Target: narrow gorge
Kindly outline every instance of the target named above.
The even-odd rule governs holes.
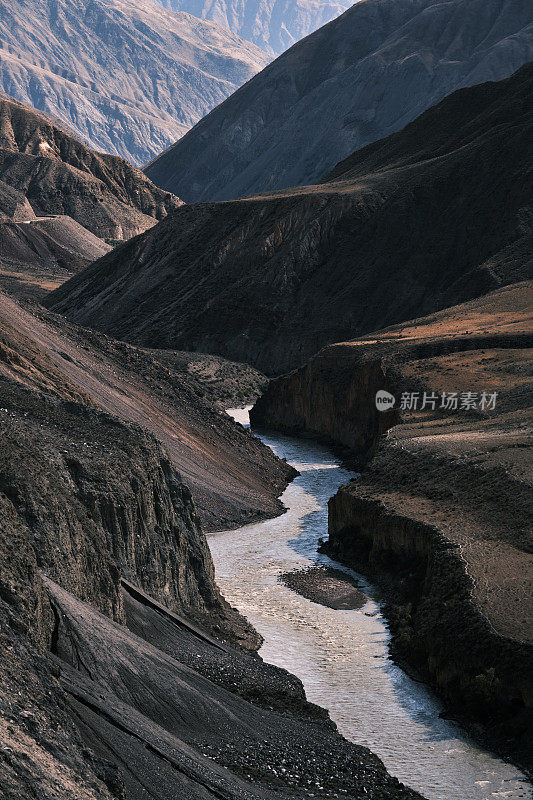
[[[451,713],[457,715],[503,751],[529,765],[532,724],[531,565],[531,473],[528,461],[531,339],[529,319],[531,284],[514,285],[466,304],[355,340],[323,349],[307,366],[273,382],[251,411],[252,424],[292,433],[317,435],[342,448],[343,455],[362,468],[361,477],[342,486],[329,503],[329,535],[322,549],[334,558],[374,577],[390,595],[388,608],[395,657],[415,667],[439,691]],[[490,389],[497,392],[497,407],[490,412],[441,409],[435,403],[444,393],[481,392]],[[374,400],[379,389],[392,393],[398,402],[388,411],[379,411]],[[401,398],[414,395],[421,401],[417,408],[401,407]],[[436,398],[424,410],[423,396]]]

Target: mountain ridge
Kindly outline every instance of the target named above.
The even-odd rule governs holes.
[[[143,164],[183,133],[201,117],[259,70],[268,60],[264,52],[226,30],[184,13],[177,14],[144,0],[94,0],[80,5],[73,0],[28,0],[23,5],[0,1],[0,90],[17,100],[43,111],[61,120],[93,148],[123,156],[136,165]]]
[[[103,257],[48,296],[45,303],[73,320],[138,344],[211,352],[255,365],[271,376],[297,367],[325,345],[479,296],[497,287],[530,277],[532,269],[533,216],[531,206],[533,187],[533,64],[528,64],[509,79],[457,91],[397,133],[354,154],[330,182],[228,202],[184,205],[151,231]]]
[[[504,78],[533,58],[533,18],[530,5],[524,0],[458,0],[442,3],[432,0],[362,0],[335,19],[291,48],[204,118],[195,127],[146,167],[147,174],[158,184],[173,191],[187,202],[225,200],[317,182],[339,161],[355,150],[399,130],[425,110],[458,88]]]
[[[279,54],[307,35],[328,22],[351,5],[351,0],[280,0],[267,0],[263,3],[256,0],[246,2],[218,0],[213,2],[198,0],[153,0],[166,8],[189,13],[202,19],[207,19],[255,44],[273,56]]]

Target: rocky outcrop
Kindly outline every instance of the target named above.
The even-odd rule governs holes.
[[[36,216],[68,215],[101,238],[126,239],[147,229],[180,205],[178,198],[154,186],[142,173],[120,158],[95,152],[30,108],[0,97],[0,179],[14,190],[24,195],[31,208],[26,219]],[[15,204],[12,199],[10,220],[21,221],[24,209],[19,202]]]
[[[0,91],[61,121],[79,138],[97,150],[116,154],[137,165],[141,165],[160,152],[267,63],[268,58],[262,50],[220,27],[184,14],[173,13],[145,0],[94,0],[88,7],[73,0],[60,0],[52,4],[44,0],[30,0],[22,6],[3,0],[0,4]]]
[[[188,489],[152,437],[94,409],[64,400],[44,397],[2,378],[2,448],[1,489],[4,497],[11,505],[34,552],[38,567],[70,591],[114,619],[124,620],[119,576],[132,579],[153,596],[176,610],[192,613],[216,606],[217,600],[211,559]],[[18,585],[9,585],[3,589],[15,597],[18,593]]]
[[[533,726],[532,690],[533,632],[531,530],[531,398],[533,394],[530,366],[532,343],[529,316],[533,286],[524,282],[436,314],[322,350],[307,366],[272,382],[251,413],[252,423],[284,430],[319,435],[345,447],[364,467],[361,477],[342,487],[329,503],[329,537],[323,548],[334,558],[372,575],[387,588],[394,654],[404,662],[416,666],[443,696],[452,712],[464,720],[482,722],[496,746],[528,767]],[[375,395],[385,389],[397,399],[394,407],[385,412],[376,409]],[[441,397],[456,392],[457,410],[443,408]],[[495,408],[481,402],[483,393],[496,393]],[[461,407],[462,398],[473,392],[474,408]],[[409,408],[410,396],[416,399],[415,407]]]
[[[358,339],[333,345],[323,349],[307,364],[299,369],[271,381],[250,412],[251,424],[296,434],[311,433],[343,447],[364,462],[374,451],[383,433],[400,423],[400,394],[411,387],[420,394],[423,377],[422,366],[436,359],[442,362],[442,368],[451,371],[451,381],[458,378],[455,369],[464,362],[465,369],[470,358],[476,363],[475,355],[486,348],[502,352],[530,347],[532,342],[528,321],[532,284],[527,281],[488,294],[476,300],[441,311],[429,316],[374,332]],[[395,392],[396,404],[387,410],[378,410],[374,399],[378,390]],[[457,385],[458,390],[468,384],[470,369]],[[449,382],[443,375],[437,387],[446,392]],[[491,375],[497,392],[503,380]],[[502,387],[509,391],[507,374]]]
[[[174,11],[183,11],[200,18],[208,20],[255,44],[271,55],[277,55],[292,46],[298,41],[337,16],[350,6],[349,0],[327,0],[321,3],[314,0],[281,0],[253,1],[245,4],[235,1],[217,0],[213,3],[202,0],[155,0],[161,5]]]
[[[232,361],[213,355],[188,351],[156,350],[152,355],[163,365],[186,375],[188,384],[192,387],[197,396],[205,398],[221,410],[240,408],[256,401],[265,389],[268,383],[267,377],[246,363]]]
[[[190,202],[232,199],[293,186],[315,183],[339,161],[354,151],[403,128],[407,123],[457,89],[507,77],[533,57],[533,28],[530,7],[522,0],[453,0],[444,4],[435,0],[367,0],[353,4],[345,13],[291,48],[213,111],[146,168],[151,180]]]
[[[531,155],[533,66],[529,65],[507,80],[460,91],[421,116],[402,131],[353,155],[320,185],[232,202],[183,206],[151,231],[102,258],[47,297],[46,303],[72,320],[140,345],[205,351],[250,363],[272,376],[300,365],[327,344],[460,302],[532,274]]]
[[[356,348],[341,344],[323,348],[311,362],[299,369],[271,381],[250,412],[252,425],[286,431],[291,434],[311,433],[341,447],[350,455],[357,454],[357,459],[363,462],[370,457],[380,436],[399,420],[397,410],[378,412],[373,401],[378,386],[388,392],[392,388],[387,373],[387,368],[380,357],[369,358]]]

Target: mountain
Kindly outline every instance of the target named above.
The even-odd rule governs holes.
[[[354,153],[321,184],[229,202],[183,206],[152,229],[103,257],[48,296],[46,302],[72,320],[137,344],[212,352],[253,364],[268,374],[279,374],[300,365],[324,345],[446,307],[533,274],[533,67],[531,63],[506,80],[460,90],[420,116],[402,131]]]
[[[127,238],[147,229],[180,205],[179,199],[153,185],[142,172],[119,157],[97,153],[45,118],[26,106],[0,97],[0,216],[18,222],[38,216],[68,215],[100,238]]]
[[[533,9],[528,0],[376,0],[361,0],[340,16],[290,49],[201,121],[145,169],[151,180],[189,202],[228,199],[315,182],[337,163],[353,151],[403,128],[407,123],[457,89],[507,77],[533,57]]]
[[[0,90],[14,98],[60,119],[92,148],[119,155],[138,165],[143,164],[166,147],[267,63],[267,56],[260,49],[219,27],[186,14],[177,14],[142,0],[26,0],[23,4],[0,0]]]
[[[155,0],[162,6],[169,9],[186,12],[199,18],[208,20],[230,31],[255,44],[271,55],[277,55],[290,47],[295,43],[340,14],[352,4],[349,0],[261,0],[234,0],[230,2],[222,0]]]
[[[25,222],[0,222],[0,286],[16,296],[30,298],[37,300],[95,260],[111,250],[111,245],[97,237],[70,217],[66,216],[55,216],[40,218],[28,216]]]

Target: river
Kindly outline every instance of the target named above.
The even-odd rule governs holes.
[[[311,440],[269,434],[260,437],[279,457],[285,457],[300,473],[281,496],[288,511],[280,517],[208,536],[215,565],[217,581],[226,599],[240,610],[265,638],[260,653],[264,660],[289,670],[302,680],[309,700],[328,709],[340,732],[350,740],[367,746],[382,759],[389,772],[430,800],[481,800],[533,798],[531,787],[519,770],[478,747],[456,723],[438,717],[442,707],[429,689],[409,677],[388,658],[389,633],[371,585],[362,577],[317,552],[318,539],[327,536],[327,500],[355,474],[345,470],[327,448]],[[316,564],[333,566],[356,577],[368,600],[359,610],[334,610],[307,600],[278,581],[281,573]],[[247,409],[227,410],[241,424],[248,425]]]

